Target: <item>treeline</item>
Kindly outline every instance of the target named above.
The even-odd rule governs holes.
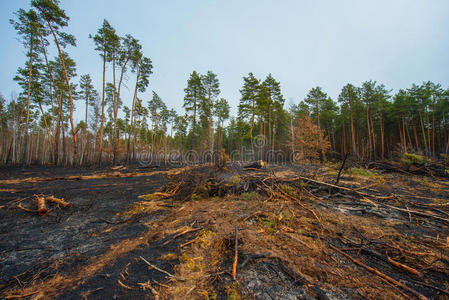
[[[283,100],[280,91],[270,88],[273,79],[270,74],[264,82],[255,78],[250,72],[244,80],[239,108],[239,118],[231,121],[229,129],[230,138],[240,133],[236,146],[234,146],[235,140],[228,140],[232,148],[248,144],[255,131],[266,137],[272,150],[278,149],[286,153],[294,153],[297,158],[319,158],[324,159],[326,155],[337,156],[349,153],[360,159],[369,160],[388,158],[404,152],[414,152],[437,158],[442,153],[449,153],[449,89],[443,89],[441,85],[426,81],[420,85],[413,84],[410,88],[399,90],[395,95],[382,84],[372,81],[364,81],[360,87],[348,83],[343,87],[336,101],[327,95],[321,87],[312,88],[301,102],[293,106],[286,112],[283,107]]]
[[[250,73],[243,78],[237,116],[230,117],[229,101],[220,97],[220,85],[217,75],[210,71],[203,75],[193,71],[187,81],[183,105],[185,113],[180,114],[167,106],[154,90],[150,99],[142,99],[142,94],[147,90],[153,66],[151,59],[144,55],[140,42],[130,34],[119,36],[106,19],[96,33],[90,34],[102,64],[102,86],[95,88],[89,74],[78,76],[76,63],[65,50],[67,46],[76,46],[76,38],[62,30],[68,25],[69,18],[56,0],[32,0],[30,10],[19,9],[11,21],[26,51],[27,59],[23,67],[19,67],[15,79],[22,89],[18,97],[0,97],[0,163],[5,164],[26,164],[82,165],[147,161],[149,157],[160,161],[181,160],[186,153],[209,153],[205,160],[209,159],[214,151],[223,149],[235,159],[254,159],[275,160],[281,155],[283,160],[324,159],[350,153],[359,159],[372,160],[390,157],[401,152],[414,152],[434,157],[449,151],[449,90],[445,90],[438,84],[427,82],[404,89],[394,94],[383,85],[373,81],[366,81],[359,88],[349,83],[343,87],[337,100],[331,99],[320,87],[312,88],[302,101],[286,109],[280,83],[269,73],[263,80]],[[129,78],[133,87],[132,99],[121,99],[121,89]],[[74,114],[78,102],[84,103],[83,120],[75,125]],[[47,56],[53,51],[59,54],[53,59]]]

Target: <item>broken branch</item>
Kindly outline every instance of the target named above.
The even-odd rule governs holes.
[[[154,269],[169,276],[170,277],[179,281],[185,281],[185,279],[180,277],[178,277],[154,265],[149,262],[144,258],[141,256],[140,255],[141,260],[142,260],[148,265]]]
[[[376,269],[366,265],[358,260],[353,258],[335,246],[329,243],[329,247],[349,259],[356,264],[360,266],[393,284],[394,284],[400,287],[409,292],[418,298],[422,300],[428,300],[428,298],[414,290],[390,277],[381,272]]]

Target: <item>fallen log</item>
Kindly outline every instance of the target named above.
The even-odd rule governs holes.
[[[262,160],[258,160],[258,161],[252,163],[244,166],[243,168],[244,170],[253,169],[259,169],[263,168],[265,164]]]
[[[37,202],[38,210],[38,214],[41,215],[41,216],[46,214],[47,212],[48,214],[48,208],[47,210],[45,199],[44,197],[39,195],[35,195]]]
[[[57,198],[51,195],[50,196],[46,196],[45,199],[50,202],[55,203],[62,206],[68,208],[66,207],[71,207],[71,204],[65,201],[64,198]]]

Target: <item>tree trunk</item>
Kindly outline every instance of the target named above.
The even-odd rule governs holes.
[[[25,135],[23,152],[22,159],[22,165],[24,168],[27,163],[26,161],[27,153],[28,136],[29,120],[29,113],[30,101],[31,85],[32,71],[33,51],[33,44],[32,39],[31,37],[30,44],[30,51],[29,72],[29,79],[28,86],[27,101],[26,114]]]
[[[425,148],[426,154],[428,154],[429,149],[428,151],[426,136],[424,127],[423,122],[422,114],[420,110],[419,112],[420,122],[423,136]]]
[[[371,133],[370,124],[369,111],[369,107],[367,103],[366,105],[366,118],[367,122],[368,138],[368,159],[372,159],[372,144]]]
[[[51,142],[51,138],[49,130],[47,123],[47,122],[43,109],[42,104],[43,103],[39,102],[39,106],[42,114],[43,115],[44,123],[45,128],[47,133],[50,144],[50,147],[52,143]]]
[[[54,80],[51,69],[49,64],[45,45],[44,40],[42,36],[40,36],[41,38],[42,47],[49,75],[51,80],[50,89],[50,98],[52,114],[52,142],[54,146],[55,140],[55,114],[54,109],[53,94]],[[54,154],[53,152],[53,156],[54,158]],[[56,87],[55,90],[56,92]]]
[[[384,147],[384,131],[383,116],[381,115],[380,123],[381,137],[381,158],[384,159],[385,150]]]
[[[133,98],[131,115],[130,126],[128,134],[127,147],[127,160],[128,164],[130,163],[131,159],[130,147],[131,133],[132,132],[134,136],[134,122],[135,104],[137,95],[138,85],[140,74],[140,65],[137,70],[136,81],[134,93]]]
[[[114,120],[113,129],[113,165],[117,164],[116,163],[116,147],[117,143],[116,136],[117,132],[116,128],[117,120],[117,116],[119,101],[118,96],[116,92],[116,86],[115,65],[115,61],[116,59],[114,55],[113,60],[113,89],[114,87],[113,96],[114,94],[113,101],[113,116]]]
[[[71,127],[73,142],[73,151],[74,149],[73,158],[73,163],[75,166],[78,160],[77,147],[77,138],[74,124],[73,119],[73,100],[71,92],[71,89],[63,57],[62,58],[62,53],[55,33],[49,21],[50,20],[46,20],[50,28],[55,40],[59,54],[63,69],[67,86],[69,99],[70,103],[70,119]]]
[[[98,159],[99,165],[101,168],[102,162],[103,140],[104,128],[104,114],[105,94],[105,77],[106,57],[106,52],[104,49],[103,56],[103,79],[102,98],[102,107],[101,118],[99,147],[99,157]]]
[[[354,153],[357,157],[358,155],[356,147],[355,133],[354,126],[354,122],[352,106],[352,102],[350,101],[349,100],[350,109],[350,113],[351,131],[352,147],[353,155]]]

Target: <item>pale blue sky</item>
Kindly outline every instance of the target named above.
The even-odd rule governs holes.
[[[222,96],[230,102],[234,116],[239,101],[242,78],[250,72],[263,79],[270,72],[280,83],[287,104],[300,102],[312,87],[321,86],[332,98],[336,99],[343,85],[349,82],[359,86],[363,81],[373,79],[396,91],[427,80],[441,83],[446,89],[449,85],[449,1],[444,0],[318,1],[257,0],[251,1],[217,1],[213,0],[165,1],[103,0],[99,1],[75,0],[64,0],[61,4],[71,19],[66,30],[76,36],[78,46],[67,49],[78,65],[78,74],[91,74],[97,89],[101,89],[102,63],[88,35],[96,33],[105,17],[121,36],[128,33],[141,41],[145,55],[152,59],[154,67],[147,92],[139,96],[146,101],[151,97],[151,90],[155,90],[168,105],[181,112],[186,81],[193,69],[203,74],[209,69],[217,74],[221,85]],[[0,49],[0,92],[8,99],[13,91],[20,92],[19,88],[12,79],[18,67],[23,65],[25,60],[24,52],[9,21],[15,11],[20,8],[28,9],[30,1],[14,0],[0,0],[0,31],[2,42]],[[124,87],[122,97],[125,104],[130,105],[132,97],[130,92]],[[132,91],[135,77],[130,74],[127,84]],[[79,112],[83,109],[83,104],[78,103]]]

